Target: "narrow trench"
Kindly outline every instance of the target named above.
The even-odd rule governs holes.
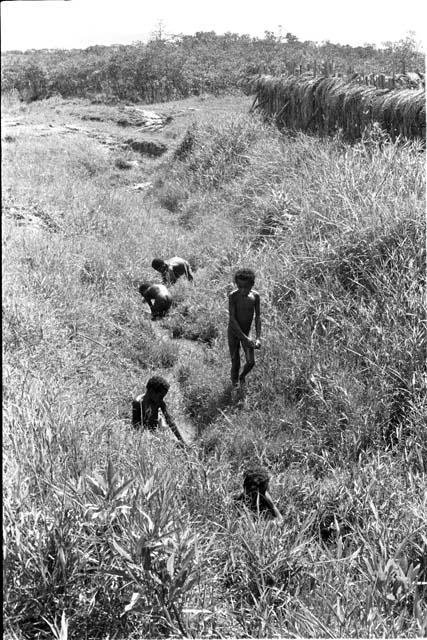
[[[199,360],[203,353],[204,347],[199,343],[195,341],[183,338],[171,338],[169,331],[158,320],[151,323],[153,333],[157,340],[164,342],[171,342],[178,347],[178,357],[176,363],[171,368],[160,368],[159,372],[170,383],[170,388],[167,397],[167,404],[186,443],[191,444],[197,438],[197,426],[189,417],[185,409],[185,404],[178,380],[178,370],[184,364],[191,367],[191,361]]]

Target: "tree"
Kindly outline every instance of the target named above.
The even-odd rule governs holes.
[[[298,43],[299,42],[298,37],[289,32],[287,32],[285,38],[287,43],[290,44]]]
[[[392,60],[393,67],[393,71],[403,73],[414,70],[418,67],[422,66],[422,61],[423,57],[419,49],[418,44],[415,39],[415,32],[409,31],[406,37],[396,42],[386,42],[384,44]]]

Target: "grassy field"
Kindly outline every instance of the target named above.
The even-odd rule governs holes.
[[[168,145],[166,154],[152,159],[122,147],[125,140],[145,135],[116,125],[117,107],[56,99],[25,105],[5,97],[3,137],[3,384],[4,618],[6,638],[283,637],[415,637],[427,634],[427,442],[425,383],[425,154],[417,144],[390,143],[375,127],[352,147],[341,140],[282,135],[248,114],[251,99],[235,97],[149,105],[174,119],[149,139]],[[226,345],[227,297],[236,268],[253,267],[262,302],[263,340],[243,408],[230,401],[228,350]],[[189,420],[198,436],[188,449],[179,449],[169,432],[141,433],[130,428],[130,402],[154,372],[167,376],[175,385],[169,407],[179,421]],[[195,286],[179,282],[174,288],[175,303],[161,330],[171,338],[161,341],[138,295],[137,282],[157,277],[150,266],[153,256],[188,258],[195,270]],[[243,468],[255,460],[273,473],[271,491],[285,519],[281,525],[237,513],[232,497],[241,490]]]

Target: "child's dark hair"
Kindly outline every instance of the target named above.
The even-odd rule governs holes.
[[[151,265],[153,269],[158,270],[162,270],[160,269],[164,268],[165,264],[164,260],[163,260],[159,258],[154,258]]]
[[[160,376],[152,376],[148,381],[146,385],[147,390],[151,390],[155,392],[167,392],[170,386],[168,382],[164,378]]]
[[[234,277],[234,281],[237,282],[237,280],[244,281],[248,283],[253,285],[255,282],[255,274],[253,270],[251,269],[243,268],[236,271]]]
[[[152,284],[151,282],[141,282],[138,288],[140,294],[143,295],[146,290],[153,285]]]
[[[243,485],[245,490],[262,489],[266,490],[268,486],[270,478],[270,474],[268,472],[264,467],[257,465],[252,465],[245,470],[244,475]]]

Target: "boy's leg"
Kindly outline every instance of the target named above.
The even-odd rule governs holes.
[[[151,308],[152,313],[152,317],[155,318],[159,317],[161,312],[161,307],[158,300],[155,300],[152,306],[152,310]]]
[[[142,418],[141,401],[138,399],[136,399],[132,401],[132,426],[136,428],[141,427],[142,425]]]
[[[239,379],[242,384],[246,383],[245,382],[246,375],[251,371],[254,366],[255,362],[254,355],[254,348],[249,346],[242,345],[245,354],[246,362],[243,368]]]
[[[177,281],[179,277],[179,274],[176,274],[174,268],[170,268],[169,271],[169,280],[170,284],[175,284]]]
[[[166,300],[163,299],[159,300],[155,300],[154,304],[153,305],[152,313],[153,317],[157,317],[160,318],[164,317],[164,316],[169,309],[172,301],[168,299]]]
[[[239,380],[240,360],[240,340],[235,336],[231,333],[228,333],[228,342],[231,360],[231,381],[233,385],[237,385]]]

